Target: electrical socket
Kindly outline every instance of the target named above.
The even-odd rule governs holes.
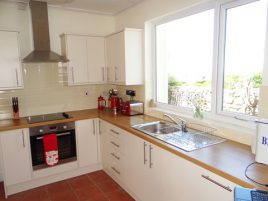
[[[89,94],[90,96],[89,91],[85,90],[87,91],[84,91],[84,96],[89,96]]]
[[[134,90],[126,90],[126,95],[132,96],[132,97],[136,96],[136,91]]]

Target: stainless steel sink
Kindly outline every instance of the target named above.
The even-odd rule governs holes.
[[[140,124],[132,127],[136,129],[146,133],[159,134],[168,134],[180,131],[180,129],[179,128],[167,123],[158,121],[157,122],[153,122],[144,124]]]
[[[209,146],[220,143],[226,141],[226,139],[217,136],[204,132],[191,129],[188,128],[188,132],[184,132],[176,125],[158,121],[154,122],[146,123],[132,126],[133,128],[151,136],[186,151],[191,151]]]

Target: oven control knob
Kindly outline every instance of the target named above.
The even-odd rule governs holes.
[[[42,133],[45,131],[42,129],[40,129],[39,132]]]
[[[67,130],[65,129],[69,128],[65,125],[63,127],[63,129]]]

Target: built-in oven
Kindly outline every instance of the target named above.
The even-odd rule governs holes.
[[[59,161],[58,164],[60,164],[70,162],[77,160],[76,146],[75,127],[75,123],[73,122],[68,122],[66,123],[62,123],[50,125],[41,126],[33,127],[30,128],[30,140],[31,150],[32,162],[33,170],[35,170],[48,167],[45,162],[44,149],[43,140],[43,136],[49,134],[57,134],[58,148]]]

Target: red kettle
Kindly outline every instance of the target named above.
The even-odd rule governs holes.
[[[98,99],[98,110],[102,110],[105,109],[106,105],[106,100],[101,96],[99,96]]]

